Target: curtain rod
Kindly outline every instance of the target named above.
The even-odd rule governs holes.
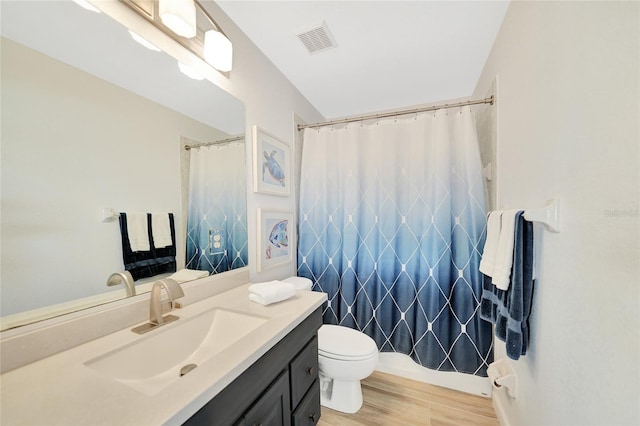
[[[237,137],[233,137],[221,140],[209,142],[207,142],[191,145],[185,145],[184,148],[186,150],[195,149],[208,146],[217,145],[222,145],[242,140],[246,139],[243,137],[245,136],[235,136]]]
[[[433,106],[408,110],[403,110],[385,113],[376,114],[361,116],[359,117],[347,118],[318,123],[298,125],[298,132],[306,128],[316,128],[346,123],[362,121],[373,119],[396,117],[400,115],[405,115],[414,114],[441,109],[445,109],[464,106],[482,104],[489,104],[493,105],[494,101],[494,95],[483,99],[466,101],[450,104],[435,105]]]

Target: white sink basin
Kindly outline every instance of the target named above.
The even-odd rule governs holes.
[[[189,319],[181,319],[151,331],[136,341],[88,361],[85,365],[135,389],[148,395],[153,395],[180,378],[180,370],[188,364],[200,365],[241,339],[269,319],[219,308],[215,308]]]

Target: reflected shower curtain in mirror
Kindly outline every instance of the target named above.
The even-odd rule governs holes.
[[[474,123],[470,107],[448,112],[444,110],[410,117],[386,120],[371,124],[352,123],[342,128],[305,129],[301,176],[299,223],[298,275],[312,279],[315,290],[327,292],[329,300],[324,312],[324,322],[343,325],[363,331],[375,340],[380,350],[404,353],[425,367],[443,371],[455,371],[484,376],[493,356],[491,325],[478,317],[483,282],[478,268],[485,235],[485,207],[480,158]]]
[[[244,167],[237,167],[245,163],[245,144],[241,142],[199,148],[190,150],[189,195],[187,222],[186,265],[188,269],[206,270],[213,274],[246,266],[248,256],[246,218],[246,180]]]

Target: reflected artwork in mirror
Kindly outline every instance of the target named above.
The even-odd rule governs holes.
[[[1,32],[2,149],[1,166],[1,315],[3,330],[34,321],[125,298],[125,284],[106,287],[109,276],[124,270],[122,245],[118,220],[102,222],[102,212],[171,212],[175,219],[176,264],[179,271],[187,266],[187,217],[189,157],[184,148],[186,141],[217,141],[244,135],[244,105],[208,80],[196,81],[179,72],[177,61],[166,53],[146,49],[132,39],[127,29],[108,15],[87,11],[68,1],[2,2],[1,6]],[[234,268],[246,265],[246,184],[237,179],[229,203],[245,207],[245,212],[236,214],[233,226],[211,225],[213,243],[218,234],[229,254],[227,262]],[[233,171],[245,181],[244,142],[235,142],[238,152]],[[141,294],[152,282],[135,282],[136,293]],[[209,183],[217,192],[229,182]],[[243,256],[242,264],[236,259],[238,250]]]

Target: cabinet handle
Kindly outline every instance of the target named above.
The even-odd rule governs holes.
[[[309,418],[315,423],[317,420],[317,415],[318,414],[314,413],[310,415],[309,414]]]
[[[307,372],[308,372],[309,375],[314,375],[315,373],[315,367],[311,366],[313,367],[308,368]]]

